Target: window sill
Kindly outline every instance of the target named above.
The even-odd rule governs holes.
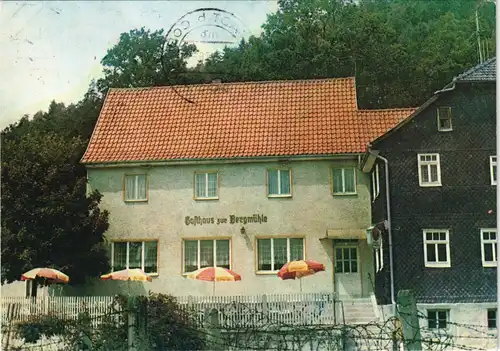
[[[486,268],[495,268],[497,267],[497,263],[495,262],[496,263],[488,262],[483,262],[483,267]]]
[[[143,203],[148,202],[148,199],[141,199],[137,200],[124,200],[125,203]]]
[[[293,196],[290,194],[268,194],[268,198],[290,198]]]
[[[200,198],[196,198],[195,196],[194,200],[197,201],[210,201],[219,200],[219,197],[212,197]]]
[[[334,193],[332,194],[335,198],[335,196],[356,196],[359,194],[355,193]]]
[[[419,183],[420,187],[440,187],[443,185],[440,183]]]
[[[449,132],[453,131],[453,128],[438,128],[438,131],[441,132]]]
[[[256,271],[256,275],[277,275],[278,271],[278,270],[274,271]]]
[[[435,264],[429,263],[425,263],[425,267],[428,268],[451,268],[451,263]]]
[[[159,275],[159,273],[146,273],[147,275],[153,278],[160,276]]]

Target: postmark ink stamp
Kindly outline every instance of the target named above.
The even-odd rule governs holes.
[[[227,11],[216,8],[201,8],[187,13],[177,20],[167,32],[164,50],[170,45],[175,45],[180,48],[183,44],[195,44],[199,51],[194,55],[197,61],[202,61],[209,57],[215,50],[221,49],[225,46],[237,45],[243,38],[248,35],[248,31],[244,23],[235,15]]]

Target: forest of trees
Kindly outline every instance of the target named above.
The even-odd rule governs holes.
[[[247,38],[234,48],[227,48],[194,67],[188,67],[186,62],[197,50],[194,45],[165,46],[165,31],[140,28],[121,34],[119,42],[102,58],[103,78],[94,81],[78,103],[67,105],[53,101],[46,112],[38,112],[33,117],[25,115],[17,122],[2,131],[1,219],[2,241],[2,281],[18,280],[22,272],[34,267],[51,266],[61,269],[70,275],[75,283],[83,282],[87,275],[94,276],[108,269],[103,237],[108,225],[106,212],[99,211],[100,193],[85,194],[85,169],[79,162],[91,135],[108,88],[202,83],[221,78],[223,82],[242,81],[300,79],[355,76],[360,108],[414,107],[420,105],[455,76],[479,62],[475,15],[478,10],[481,43],[485,57],[493,57],[495,50],[495,5],[485,0],[361,0],[357,1],[327,0],[280,0],[277,12],[268,16],[260,36]],[[74,248],[75,240],[83,245]]]

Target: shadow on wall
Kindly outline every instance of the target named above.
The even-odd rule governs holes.
[[[129,294],[134,295],[147,295],[150,289],[148,286],[149,282],[131,281],[112,281],[114,280],[104,281],[97,278],[93,278],[84,285],[77,286],[65,285],[59,285],[51,286],[49,290],[50,294],[54,296],[113,296],[118,294],[125,295]]]

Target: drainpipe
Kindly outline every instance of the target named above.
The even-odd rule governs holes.
[[[446,88],[446,87],[440,90],[435,91],[434,94],[435,95],[442,93],[451,91],[455,90],[456,86],[456,79],[455,77],[452,81],[452,86],[448,88]]]
[[[393,310],[393,315],[396,316],[396,303],[395,299],[394,276],[393,262],[392,235],[392,230],[391,213],[390,200],[389,177],[389,168],[387,159],[379,155],[373,154],[370,149],[369,153],[379,159],[383,161],[385,165],[385,176],[386,198],[386,206],[388,227],[389,245],[390,274],[391,302]]]

